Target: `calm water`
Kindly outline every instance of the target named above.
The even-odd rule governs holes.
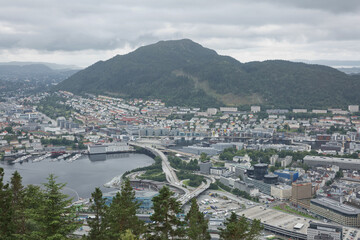
[[[68,163],[64,160],[53,162],[46,160],[40,162],[32,163],[31,161],[22,163],[23,164],[18,163],[9,165],[0,161],[0,167],[4,168],[5,174],[5,182],[11,178],[11,174],[16,170],[20,173],[23,178],[23,184],[40,184],[46,182],[47,177],[51,173],[57,176],[57,182],[66,183],[65,193],[75,197],[74,190],[78,193],[80,197],[86,198],[90,197],[96,186],[101,188],[104,193],[115,190],[103,187],[103,184],[108,182],[115,177],[120,175],[129,170],[136,168],[150,165],[154,162],[152,158],[142,154],[112,154],[110,155],[95,155],[90,157],[86,156],[83,156],[74,162]]]

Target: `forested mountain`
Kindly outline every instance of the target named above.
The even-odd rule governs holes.
[[[359,104],[360,76],[350,76],[330,67],[278,60],[259,62],[242,63],[230,57],[218,55],[215,51],[204,47],[188,39],[171,41],[161,41],[155,44],[142,47],[126,55],[118,55],[106,61],[100,61],[70,77],[56,86],[54,90],[66,90],[76,93],[86,93],[105,94],[122,97],[145,98],[159,98],[171,105],[183,105],[204,107],[225,105],[232,106],[259,104],[264,106],[306,108],[324,107],[343,107],[349,104]]]

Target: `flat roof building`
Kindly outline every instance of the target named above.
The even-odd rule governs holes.
[[[298,207],[306,208],[307,210],[310,206],[310,201],[312,197],[312,183],[310,182],[304,182],[302,183],[292,183],[292,186],[291,203],[294,205]]]
[[[334,165],[338,166],[343,169],[351,169],[356,170],[360,169],[360,159],[342,158],[330,157],[316,156],[312,156],[308,155],[303,158],[304,163],[310,166],[325,166]]]
[[[341,240],[343,239],[342,235],[343,229],[341,226],[338,226],[320,223],[315,222],[311,222],[307,230],[307,240]]]
[[[360,209],[349,206],[328,198],[319,198],[310,200],[310,211],[320,216],[328,219],[342,225],[354,227],[360,227]]]

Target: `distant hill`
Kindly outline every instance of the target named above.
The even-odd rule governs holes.
[[[308,107],[343,107],[349,104],[360,104],[360,76],[350,76],[333,68],[319,65],[312,65],[279,60],[259,62],[241,63],[233,58],[219,55],[213,50],[206,48],[188,39],[172,41],[163,41],[139,48],[133,52],[125,55],[118,55],[106,61],[100,61],[68,78],[56,86],[54,90],[65,90],[80,94],[85,93],[106,94],[114,96],[137,98],[159,98],[171,105],[182,105],[203,107],[224,105],[237,106],[255,104],[278,107]]]
[[[35,65],[40,65],[38,64],[44,65],[54,70],[80,70],[81,68],[75,65],[69,65],[52,63],[44,62],[24,62],[16,61],[13,61],[9,62],[0,62],[0,65],[11,65],[18,66]]]
[[[32,81],[48,83],[57,83],[69,77],[79,70],[67,69],[53,69],[49,67],[44,64],[38,64],[22,63],[12,62],[10,63],[0,63],[0,80],[11,81],[28,81],[32,82]]]
[[[352,67],[348,68],[337,68],[338,70],[348,74],[360,74],[360,67]]]

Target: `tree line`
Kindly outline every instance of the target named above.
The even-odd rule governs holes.
[[[99,240],[122,239],[126,240],[135,239],[163,240],[168,239],[182,239],[205,240],[211,239],[208,227],[208,221],[199,209],[196,199],[192,199],[189,212],[184,216],[179,202],[174,196],[173,192],[166,186],[159,190],[159,194],[153,198],[153,207],[154,212],[150,217],[151,222],[147,224],[139,219],[136,213],[141,204],[135,200],[135,192],[131,186],[129,180],[125,179],[120,190],[108,205],[99,187],[91,194],[91,205],[90,209],[95,217],[86,219],[90,229],[87,236],[83,235],[81,239]],[[29,185],[25,187],[22,184],[22,178],[18,172],[14,172],[9,183],[3,183],[4,170],[0,167],[0,239],[23,239],[28,240],[43,239],[52,240],[75,239],[74,231],[82,226],[83,222],[79,220],[77,211],[71,204],[71,200],[67,195],[62,193],[65,184],[56,182],[56,177],[50,174],[46,182],[41,186]],[[224,228],[219,229],[221,239],[227,240],[240,239],[252,240],[258,237],[262,228],[259,220],[248,222],[244,216],[239,217],[234,213],[226,220]]]

